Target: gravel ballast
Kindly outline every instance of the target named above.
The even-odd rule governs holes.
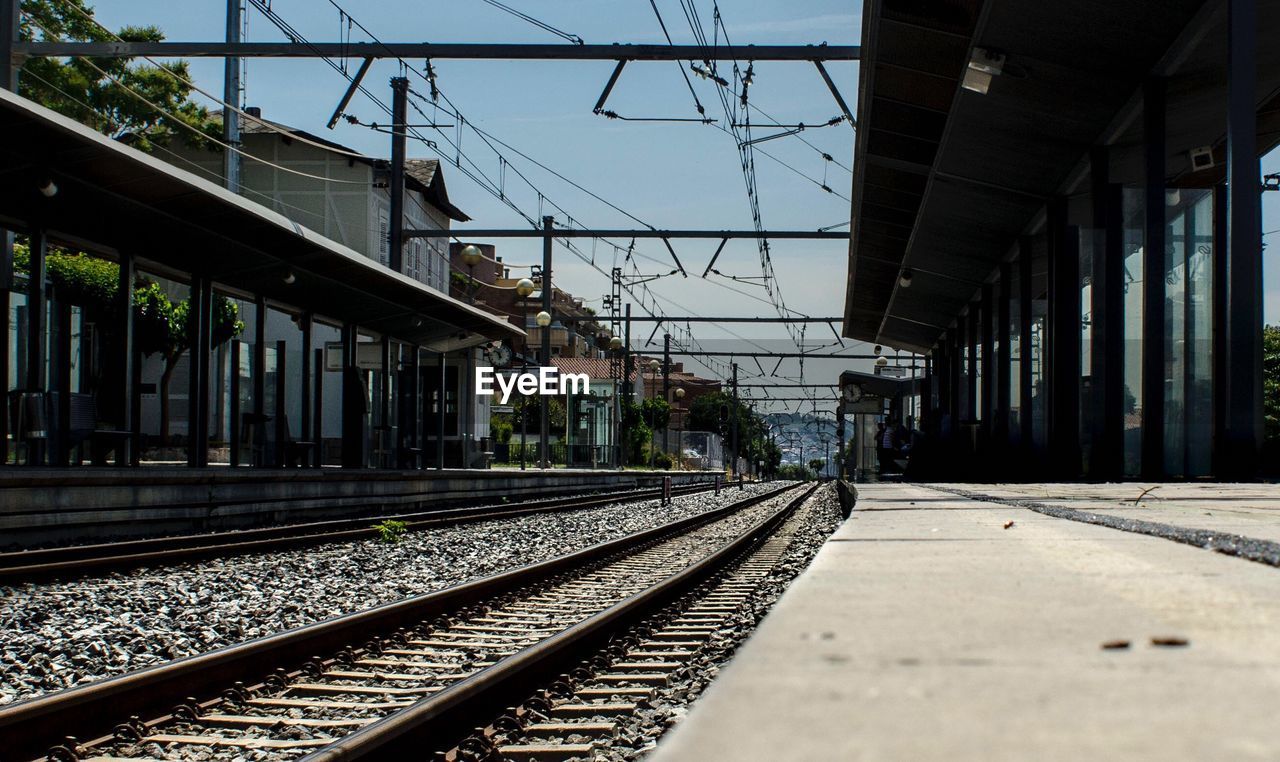
[[[0,705],[249,640],[554,557],[724,505],[751,494],[781,486],[773,483],[679,497],[669,507],[652,500],[590,509],[535,515],[412,533],[394,545],[368,540],[118,573],[70,581],[0,586]]]

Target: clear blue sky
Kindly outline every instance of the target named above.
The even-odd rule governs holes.
[[[737,153],[730,136],[707,126],[613,122],[590,113],[613,63],[499,62],[443,61],[436,63],[439,85],[470,121],[655,226],[677,228],[750,228],[751,222]],[[384,41],[556,42],[558,38],[483,3],[433,0],[341,0],[343,7]],[[246,103],[261,106],[265,117],[318,133],[373,155],[388,155],[389,137],[343,123],[330,133],[324,125],[346,82],[322,62],[258,59],[247,66]],[[844,0],[721,0],[721,11],[733,43],[858,44],[862,4]],[[647,0],[507,0],[510,4],[591,43],[663,41],[662,34]],[[772,250],[782,293],[789,305],[812,315],[842,315],[847,249],[841,242],[776,242]],[[767,228],[813,229],[849,220],[849,204],[765,157],[757,158],[762,217]],[[97,15],[106,25],[155,24],[172,40],[214,40],[223,34],[226,4],[221,0],[115,0],[97,3]],[[757,65],[751,100],[783,122],[821,123],[839,112],[811,64],[770,63]],[[674,63],[629,64],[610,99],[609,107],[629,116],[694,116],[692,100]],[[853,134],[848,125],[805,131],[804,137],[836,160],[834,164],[793,138],[760,145],[807,176],[849,196],[851,163]],[[761,296],[761,288],[748,284],[675,277],[651,283],[670,314],[773,314],[770,307],[722,286]],[[504,150],[514,165],[578,221],[596,227],[633,227],[634,222]],[[521,218],[454,168],[445,168],[451,199],[485,228],[523,226]],[[327,0],[273,0],[272,7],[310,40],[338,40],[341,18]],[[608,280],[558,248],[556,283],[591,301],[608,291]],[[729,275],[759,276],[759,262],[753,241],[730,242],[716,268]],[[697,276],[715,249],[716,240],[676,243],[683,264]],[[675,0],[658,0],[669,30],[677,44],[694,41],[688,23]],[[533,217],[542,213],[536,193],[508,171],[505,190],[515,203]],[[461,147],[492,178],[499,176],[499,159],[472,134],[466,134]],[[1266,267],[1267,321],[1280,323],[1280,268]],[[734,327],[734,331],[780,349],[790,343],[782,327]],[[670,259],[660,241],[639,243],[646,272],[667,271]],[[221,61],[192,60],[192,70],[203,87],[220,93]],[[503,241],[499,251],[511,263],[539,261],[536,242]],[[857,64],[828,65],[851,107],[856,101]],[[388,79],[398,73],[395,62],[377,62],[365,82],[389,101]],[[281,34],[251,7],[248,12],[248,40],[280,40]],[[1264,231],[1280,230],[1280,192],[1264,197]],[[711,116],[722,117],[713,84],[695,79],[693,84]],[[359,95],[348,109],[366,121],[387,119],[370,101]],[[717,326],[699,326],[695,332],[710,349],[721,339],[743,344]],[[831,381],[846,362],[809,366],[810,380]],[[1280,253],[1280,231],[1268,236],[1267,265]],[[602,246],[596,250],[597,262],[609,270],[614,252]],[[1279,151],[1263,161],[1265,172],[1280,172]],[[697,1],[710,34],[711,1]],[[425,145],[410,143],[411,156],[435,156]],[[813,339],[831,338],[830,330],[818,325],[808,331]],[[425,93],[425,82],[410,78]]]

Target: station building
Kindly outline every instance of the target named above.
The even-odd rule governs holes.
[[[448,251],[416,238],[407,248],[405,273],[387,267],[385,164],[288,128],[247,131],[245,151],[273,162],[257,169],[246,160],[241,195],[225,190],[213,175],[221,157],[176,148],[148,155],[9,92],[0,92],[0,151],[4,152],[0,226],[27,242],[0,272],[0,352],[5,358],[0,385],[7,393],[6,415],[0,415],[1,462],[25,465],[61,465],[112,460],[121,465],[178,462],[192,465],[410,468],[473,465],[483,446],[475,432],[482,416],[464,398],[462,381],[479,345],[521,337],[522,331],[501,317],[448,295]],[[448,202],[438,165],[419,162],[408,167],[409,224],[438,228],[466,217]]]
[[[845,336],[926,354],[927,374],[921,401],[923,427],[959,456],[948,460],[970,479],[1248,478],[1262,467],[1262,253],[1260,157],[1280,143],[1280,47],[1262,44],[1280,31],[1280,3],[1269,0],[1171,0],[1167,2],[1047,3],[1030,0],[866,1],[864,7]]]

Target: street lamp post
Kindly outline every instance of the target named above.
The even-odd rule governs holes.
[[[551,346],[549,326],[551,322],[551,315],[553,299],[552,266],[553,239],[551,235],[553,224],[553,216],[547,215],[542,218],[544,231],[547,235],[543,238],[543,260],[541,274],[542,311],[537,315],[537,322],[542,328],[541,355],[540,359],[543,366],[550,363]],[[541,423],[542,461],[541,466],[544,470],[549,467],[549,399],[545,396],[541,396]]]
[[[621,469],[622,465],[621,430],[621,406],[623,390],[625,390],[625,380],[614,379],[613,400],[610,408],[611,414],[610,434],[611,444],[610,461],[616,468]],[[623,350],[623,342],[621,337],[614,335],[609,340],[609,350],[615,357]],[[626,368],[624,362],[622,370],[625,379]]]
[[[475,303],[475,297],[477,282],[474,276],[474,267],[481,262],[483,258],[483,254],[480,248],[470,244],[462,248],[461,257],[463,261],[468,267],[469,271],[468,298],[471,303]]]
[[[540,396],[541,426],[541,447],[540,468],[545,469],[549,468],[549,404],[546,396]],[[541,330],[542,334],[543,356],[539,358],[542,363],[549,363],[549,335],[552,318],[551,313],[543,309],[535,317],[535,322]],[[546,285],[544,276],[544,290]]]
[[[526,460],[527,438],[526,399],[521,395],[520,419],[521,423],[520,462],[521,471],[526,470]],[[528,278],[522,278],[517,283],[515,289],[518,296],[526,298],[533,293],[535,287],[533,281]],[[527,355],[528,351],[527,345],[522,353],[522,373],[528,373]]]

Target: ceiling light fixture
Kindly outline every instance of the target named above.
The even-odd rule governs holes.
[[[1003,71],[1006,60],[1005,54],[990,49],[975,47],[966,68],[962,84],[963,88],[983,95],[987,94],[993,78],[1000,75]]]

